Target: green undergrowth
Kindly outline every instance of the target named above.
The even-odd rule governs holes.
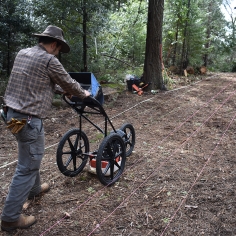
[[[107,87],[110,88],[115,89],[119,92],[121,92],[125,89],[126,85],[125,84],[113,83],[105,83],[100,85],[103,87]]]

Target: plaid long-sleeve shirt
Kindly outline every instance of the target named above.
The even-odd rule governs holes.
[[[71,78],[57,58],[46,51],[40,44],[32,48],[23,49],[17,54],[9,80],[4,97],[5,102],[7,106],[17,111],[25,114],[32,115],[42,118],[46,118],[48,112],[50,111],[54,92],[56,85],[58,85],[67,93],[80,97],[82,99],[86,96],[84,90],[77,81]]]

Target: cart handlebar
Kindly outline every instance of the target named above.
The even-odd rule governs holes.
[[[86,97],[83,99],[81,99],[75,96],[73,96],[70,98],[68,98],[64,93],[63,95],[63,99],[67,104],[72,105],[86,105],[86,106],[90,104],[91,106],[91,104],[96,105],[98,105],[99,107],[100,104],[95,98],[90,95],[91,96]],[[89,104],[87,104],[88,102]]]

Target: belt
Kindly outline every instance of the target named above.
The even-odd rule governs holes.
[[[24,116],[34,118],[41,119],[37,117],[37,116],[25,113],[20,112],[9,107],[8,106],[8,111],[12,111],[12,113],[17,113],[21,115],[22,116]]]

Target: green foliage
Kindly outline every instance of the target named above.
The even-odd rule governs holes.
[[[8,77],[2,75],[0,78],[0,96],[3,96],[7,85]]]
[[[37,18],[45,24],[42,24],[41,31],[49,24],[53,24],[58,26],[62,28],[65,34],[65,37],[69,44],[72,50],[71,50],[70,54],[63,55],[63,64],[67,70],[72,71],[81,71],[83,68],[83,63],[88,63],[83,61],[83,55],[85,49],[87,56],[87,61],[89,61],[89,68],[95,62],[97,58],[96,54],[96,50],[94,46],[94,42],[96,37],[102,26],[106,23],[108,10],[112,5],[107,1],[80,0],[82,1],[74,0],[70,1],[69,3],[65,5],[65,1],[61,0],[53,1],[47,0],[43,1],[39,0],[33,0],[35,6],[34,13]],[[84,48],[83,41],[83,37],[86,36],[86,45]],[[83,31],[86,22],[86,32]]]
[[[4,81],[7,81],[16,54],[21,48],[33,46],[37,41],[29,35],[33,33],[42,31],[50,24],[57,25],[63,29],[66,39],[71,47],[71,53],[61,55],[61,60],[67,71],[81,71],[84,67],[84,55],[86,51],[88,70],[93,72],[98,79],[117,83],[123,83],[126,74],[132,74],[140,77],[143,73],[143,65],[145,57],[145,49],[147,30],[148,1],[136,0],[121,0],[117,1],[103,0],[73,0],[65,2],[64,0],[4,0],[0,0],[0,74]],[[236,59],[235,18],[232,9],[228,9],[230,20],[226,21],[223,16],[221,10],[222,0],[197,0],[193,1],[185,0],[166,0],[164,11],[163,36],[163,59],[165,67],[173,64],[179,66],[183,59],[191,66],[200,66],[206,63],[209,70],[226,71],[235,70]],[[86,33],[86,46],[82,43]],[[83,27],[86,20],[86,32]],[[227,0],[224,4],[231,1]]]
[[[1,51],[0,60],[0,74],[5,75],[9,75],[13,62],[16,53],[20,48],[28,45],[30,41],[28,35],[33,29],[31,20],[30,15],[30,3],[26,0],[7,0],[1,1],[0,8],[0,53]]]
[[[118,11],[114,12],[110,14],[107,20],[108,24],[103,27],[99,33],[97,38],[98,52],[97,59],[96,63],[99,68],[100,73],[104,73],[109,75],[109,81],[118,82],[124,80],[126,74],[130,74],[129,71],[131,71],[131,74],[137,74],[141,75],[143,70],[142,65],[144,61],[145,45],[146,35],[146,31],[147,3],[140,1],[129,1],[129,4],[125,5]],[[139,72],[136,73],[137,67]]]
[[[166,69],[164,69],[162,75],[163,73],[163,81],[167,89],[172,89],[174,82],[174,80],[169,77]]]
[[[110,55],[120,59],[126,58],[125,62],[126,61],[135,65],[139,65],[143,63],[145,49],[146,31],[146,3],[141,4],[136,1],[130,1],[129,6],[124,6],[123,9],[110,15],[109,20],[110,28],[104,28],[100,35],[100,40],[101,46],[104,45],[102,51]]]
[[[205,65],[213,70],[230,71],[236,58],[232,58],[233,51],[231,50],[234,48],[232,44],[230,46],[229,42],[233,42],[235,45],[235,39],[231,40],[229,38],[226,30],[227,23],[225,20],[220,8],[222,3],[222,0],[206,0],[190,1],[190,6],[189,10],[187,4],[189,0],[167,0],[165,3],[165,18],[163,28],[163,52],[165,64],[167,66],[173,65],[182,66],[181,63],[182,56],[186,59],[187,64],[195,67],[198,66]],[[184,39],[186,44],[184,46]],[[235,26],[235,21],[233,25]]]
[[[107,87],[117,90],[117,92],[122,92],[124,89],[126,85],[127,84],[121,84],[113,83],[109,83],[107,84],[103,84],[103,87]]]

